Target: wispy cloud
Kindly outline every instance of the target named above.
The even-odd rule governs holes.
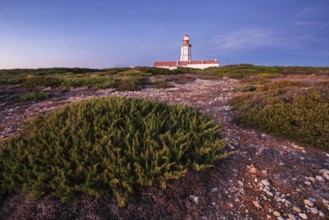
[[[242,29],[237,31],[226,33],[221,34],[214,37],[213,42],[215,46],[215,49],[219,49],[222,51],[227,51],[240,50],[254,48],[259,48],[272,47],[280,43],[278,36],[275,36],[274,32],[270,30],[256,29]]]

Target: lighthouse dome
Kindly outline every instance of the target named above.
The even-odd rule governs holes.
[[[187,34],[184,35],[184,40],[189,40],[189,35]]]

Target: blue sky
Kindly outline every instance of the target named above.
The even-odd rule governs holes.
[[[188,32],[192,46],[192,59],[220,59],[221,65],[247,63],[258,65],[277,65],[286,66],[290,65],[307,66],[329,66],[329,0],[323,0],[224,0],[192,0],[188,1],[176,0],[157,1],[151,0],[57,0],[51,1],[41,0],[0,0],[0,69],[7,68],[73,67],[103,68],[121,66],[153,65],[153,61],[173,61],[179,59],[180,47],[184,34]]]

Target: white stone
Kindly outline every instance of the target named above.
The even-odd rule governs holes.
[[[313,208],[310,208],[311,213],[315,214],[315,215],[319,213],[317,212],[319,212],[317,208],[311,207]]]
[[[329,176],[329,170],[325,169],[321,169],[319,172],[322,174],[328,174]]]
[[[316,180],[320,182],[325,182],[325,179],[321,176],[316,176]]]
[[[299,213],[298,215],[303,219],[308,219],[307,215],[304,213]]]
[[[281,212],[276,211],[275,212],[274,210],[273,215],[277,217],[282,215],[279,213]]]
[[[317,180],[313,177],[308,177],[309,180],[313,183],[317,182],[315,181]]]
[[[253,201],[254,206],[258,209],[262,209],[263,208],[259,201]]]
[[[242,181],[239,180],[237,181],[240,186],[243,186],[244,185]]]
[[[279,220],[286,220],[282,217],[280,216],[276,218]]]
[[[327,180],[328,182],[329,180],[329,174],[323,174],[323,176],[322,174],[323,178]]]
[[[295,216],[293,214],[289,213],[288,215],[288,219],[291,220],[297,220]]]
[[[308,199],[307,199],[303,200],[303,201],[306,206],[313,207],[314,205],[314,203]]]
[[[265,190],[265,193],[270,196],[273,196],[273,193],[268,190]]]
[[[270,184],[268,180],[266,179],[262,180],[261,183],[265,186],[269,186]]]
[[[309,197],[309,200],[315,203],[317,200],[315,198],[311,197]]]
[[[212,188],[210,191],[213,193],[218,191],[218,188],[214,187],[216,188]]]
[[[311,186],[311,182],[309,181],[305,181],[304,184],[309,186],[310,184]]]
[[[191,196],[190,194],[189,199],[192,201],[196,204],[198,204],[198,201],[199,197],[192,195]]]
[[[298,207],[294,206],[293,208],[293,212],[294,211],[298,213],[302,212],[300,211],[302,210]]]
[[[320,211],[318,215],[322,217],[324,217],[324,213]]]
[[[289,208],[293,205],[292,204],[290,201],[286,200],[285,202],[285,206],[288,208]]]

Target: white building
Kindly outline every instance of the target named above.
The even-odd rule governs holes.
[[[210,67],[217,67],[219,66],[219,62],[215,59],[216,60],[192,60],[192,54],[191,49],[192,51],[192,46],[189,42],[189,37],[186,33],[183,39],[183,43],[181,46],[181,48],[180,61],[164,61],[156,62],[154,63],[154,67],[171,69],[177,69],[177,67],[185,67],[203,69]]]

